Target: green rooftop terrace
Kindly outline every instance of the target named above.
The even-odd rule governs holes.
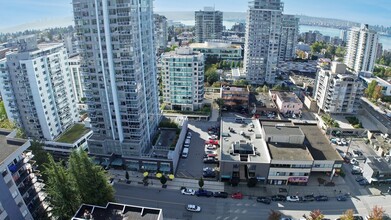
[[[72,144],[73,143],[81,137],[86,134],[91,130],[87,128],[82,124],[75,124],[75,125],[59,136],[59,138],[55,141],[57,142],[68,143]]]

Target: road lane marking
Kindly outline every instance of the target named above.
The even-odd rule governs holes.
[[[129,196],[121,195],[116,195],[116,197],[120,197],[124,198],[135,199],[145,201],[152,202],[156,202],[168,204],[181,205],[187,205],[184,203],[180,203],[172,202],[162,201],[150,199],[146,199],[142,198]]]

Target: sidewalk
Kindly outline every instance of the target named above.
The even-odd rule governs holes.
[[[150,173],[150,177],[148,180],[148,185],[144,186],[142,181],[143,177],[142,173],[130,171],[128,171],[129,175],[129,181],[130,181],[129,185],[136,186],[144,187],[162,188],[162,184],[161,184],[159,179],[152,177]],[[179,190],[183,187],[191,188],[197,190],[199,187],[198,180],[193,179],[175,178],[172,180],[168,180],[166,184],[168,189]],[[109,174],[114,178],[114,183],[126,184],[125,171],[121,170],[108,170]],[[204,180],[204,189],[212,191],[224,191],[224,183],[220,182],[212,181],[208,181]]]

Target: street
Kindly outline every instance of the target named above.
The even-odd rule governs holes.
[[[353,209],[356,213],[358,212],[363,215],[367,213],[367,209],[370,208],[370,204],[374,204],[381,205],[389,210],[391,206],[384,203],[389,200],[390,196],[373,197],[367,196],[354,197],[345,202],[339,202],[335,200],[324,202],[309,202],[305,203],[285,202],[273,202],[269,205],[256,202],[255,197],[251,198],[246,197],[242,200],[236,200],[229,198],[225,199],[217,198],[209,198],[181,195],[179,190],[140,187],[123,184],[115,184],[116,196],[117,202],[122,203],[151,207],[162,208],[163,210],[164,219],[227,219],[244,219],[249,220],[254,219],[267,219],[271,209],[278,210],[286,216],[295,218],[299,218],[304,214],[308,215],[311,210],[319,209],[329,218],[335,218],[339,216],[348,209]],[[185,210],[186,204],[193,204],[201,206],[203,210],[199,213],[192,213]]]

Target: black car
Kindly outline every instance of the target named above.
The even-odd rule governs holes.
[[[262,203],[266,204],[270,204],[271,203],[271,199],[266,197],[257,197],[256,201]]]
[[[352,170],[351,173],[353,175],[361,175],[362,174],[361,171],[357,170]]]
[[[347,197],[343,195],[339,195],[338,197],[337,195],[337,201],[347,201]]]
[[[213,171],[204,171],[203,173],[203,177],[208,178],[215,178],[216,177],[216,173]]]
[[[314,201],[315,199],[314,195],[306,195],[302,197],[302,201],[306,202],[307,201]]]
[[[197,191],[196,190],[195,195],[199,197],[202,196],[209,197],[213,196],[213,192],[202,189],[201,189]]]
[[[208,158],[204,158],[204,163],[211,163],[211,164],[215,163],[219,163],[219,160],[217,158],[213,157],[206,157]]]
[[[286,201],[286,196],[282,195],[275,195],[271,197],[271,200],[274,201]]]
[[[227,198],[228,197],[228,193],[224,192],[215,192],[214,195],[214,197],[219,198]]]
[[[320,196],[316,196],[315,199],[317,201],[328,201],[328,197],[323,195],[318,195]]]

